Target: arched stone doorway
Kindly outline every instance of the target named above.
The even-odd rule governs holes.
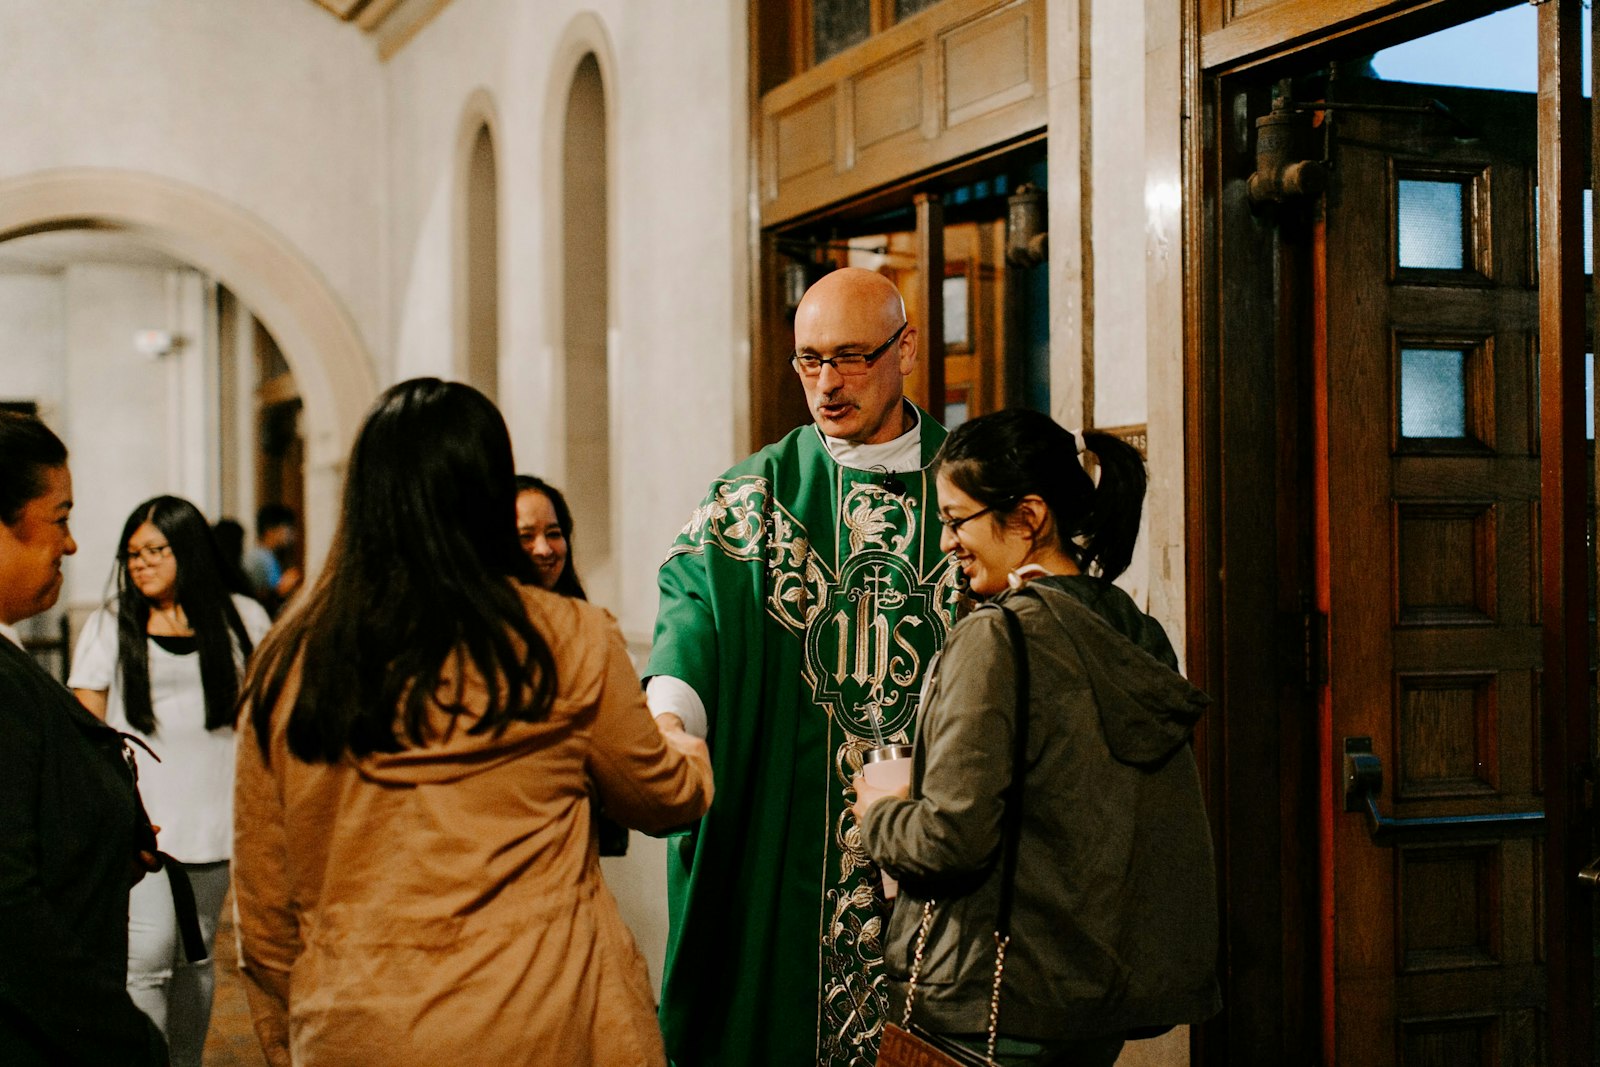
[[[337,517],[340,482],[348,448],[378,387],[372,358],[352,319],[318,270],[284,239],[251,214],[202,189],[142,173],[102,169],[73,169],[40,172],[0,182],[0,241],[50,230],[82,227],[119,229],[218,278],[257,313],[277,338],[304,394],[306,538],[309,559],[319,561],[327,548]]]

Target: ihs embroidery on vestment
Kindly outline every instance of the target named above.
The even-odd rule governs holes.
[[[827,769],[827,845],[820,918],[818,1063],[827,1067],[871,1067],[884,1021],[883,917],[879,871],[863,850],[851,810],[851,780],[878,736],[893,744],[911,740],[923,668],[944,644],[957,592],[954,561],[930,550],[922,518],[928,495],[925,476],[919,492],[895,495],[873,480],[839,478],[835,503],[838,522],[834,560],[821,559],[803,522],[773,498],[766,478],[746,475],[719,482],[710,500],[696,511],[680,535],[672,554],[697,553],[711,547],[736,560],[763,562],[766,575],[765,614],[804,643],[802,675],[814,705],[828,716],[831,757]]]

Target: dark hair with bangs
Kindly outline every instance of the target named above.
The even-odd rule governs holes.
[[[36,416],[0,410],[0,523],[13,527],[28,503],[44,494],[45,489],[44,470],[66,466],[68,453],[64,443]]]
[[[1116,436],[1092,431],[1083,432],[1083,446],[1097,458],[1101,472],[1098,486],[1079,461],[1077,437],[1046,415],[1026,409],[1007,409],[970,420],[951,432],[935,460],[937,473],[1003,520],[1025,496],[1038,495],[1049,508],[1062,548],[1084,574],[1091,574],[1091,565],[1105,580],[1113,580],[1128,568],[1138,534],[1147,479],[1143,458],[1136,448]]]
[[[553,486],[536,476],[521,474],[515,476],[518,496],[525,492],[537,492],[549,499],[567,548],[563,569],[552,589],[556,593],[577,599],[587,600],[586,593],[577,574],[573,556],[572,536],[573,532],[573,519],[563,494]]]
[[[527,613],[516,582],[535,584],[533,566],[519,545],[515,519],[515,477],[509,435],[498,410],[483,394],[467,385],[422,377],[386,389],[370,411],[354,445],[346,475],[341,518],[325,568],[313,588],[264,642],[242,697],[264,756],[268,751],[272,715],[293,667],[301,671],[286,730],[289,751],[304,762],[336,762],[346,753],[392,752],[426,743],[428,710],[436,701],[449,714],[466,713],[464,668],[473,667],[487,690],[487,703],[469,733],[500,732],[511,720],[538,721],[548,713],[557,690],[554,656]],[[440,686],[448,668],[457,668],[453,696]]]
[[[118,667],[122,684],[122,703],[129,725],[148,736],[158,729],[151,698],[148,655],[150,602],[132,582],[126,558],[127,546],[140,526],[150,522],[166,539],[176,565],[175,596],[196,635],[204,700],[206,729],[213,730],[233,726],[241,663],[252,652],[252,643],[231,596],[225,563],[207,520],[193,503],[175,496],[160,496],[139,504],[127,518],[118,544],[117,585]]]

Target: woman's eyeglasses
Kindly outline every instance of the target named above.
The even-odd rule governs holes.
[[[956,518],[939,516],[938,521],[952,534],[958,534],[961,527],[972,520],[992,512],[994,507],[986,507],[967,515]]]
[[[155,565],[171,554],[171,544],[150,544],[126,551],[122,555],[123,560],[130,565],[137,559],[148,565]]]

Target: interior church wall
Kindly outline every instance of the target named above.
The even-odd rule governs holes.
[[[1164,625],[1181,657],[1184,644],[1183,346],[1182,231],[1181,10],[1173,4],[1152,0],[1133,6],[1118,0],[1051,0],[1049,18],[1052,406],[1052,415],[1066,426],[1147,427],[1149,486],[1143,530],[1134,560],[1121,584]]]
[[[457,146],[468,99],[481,90],[493,102],[500,203],[501,293],[500,402],[513,432],[520,467],[564,483],[566,470],[561,327],[561,154],[567,90],[578,60],[591,49],[599,56],[610,125],[610,358],[613,563],[585,554],[581,528],[574,539],[587,586],[615,612],[635,647],[648,642],[656,605],[654,572],[665,550],[712,477],[738,458],[748,346],[744,290],[747,282],[744,24],[742,5],[651,5],[455,0],[387,64],[391,190],[389,273],[396,285],[393,377],[448,372],[452,366],[452,248]]]
[[[0,72],[0,100],[7,101],[7,150],[0,162],[0,190],[60,175],[145,175],[227,206],[241,232],[216,235],[216,251],[231,255],[255,238],[282,246],[293,259],[271,267],[280,288],[273,294],[300,310],[322,298],[339,320],[330,330],[326,314],[319,324],[340,356],[286,344],[288,358],[303,369],[323,360],[328,377],[374,381],[373,367],[332,367],[335,361],[351,362],[353,350],[376,351],[387,333],[389,291],[383,268],[385,202],[383,88],[377,52],[361,30],[333,19],[313,4],[258,0],[203,5],[177,0],[111,5],[90,0],[33,0],[5,5],[3,35],[13,45]],[[308,401],[315,439],[308,441],[308,544],[317,555],[331,534],[340,466],[359,407],[346,396]]]
[[[54,425],[59,416],[65,387],[65,320],[64,287],[58,274],[36,273],[0,274],[0,400],[36,402],[41,417]]]
[[[62,276],[65,293],[65,384],[62,417],[56,426],[71,452],[75,499],[73,527],[79,553],[68,562],[63,602],[79,618],[104,601],[122,524],[136,503],[164,492],[184,496],[214,517],[216,504],[206,465],[205,427],[213,416],[214,394],[206,388],[216,356],[214,346],[205,335],[202,280],[194,272],[85,263],[68,267]],[[146,329],[167,330],[184,340],[168,354],[157,356],[135,350],[134,333]]]

